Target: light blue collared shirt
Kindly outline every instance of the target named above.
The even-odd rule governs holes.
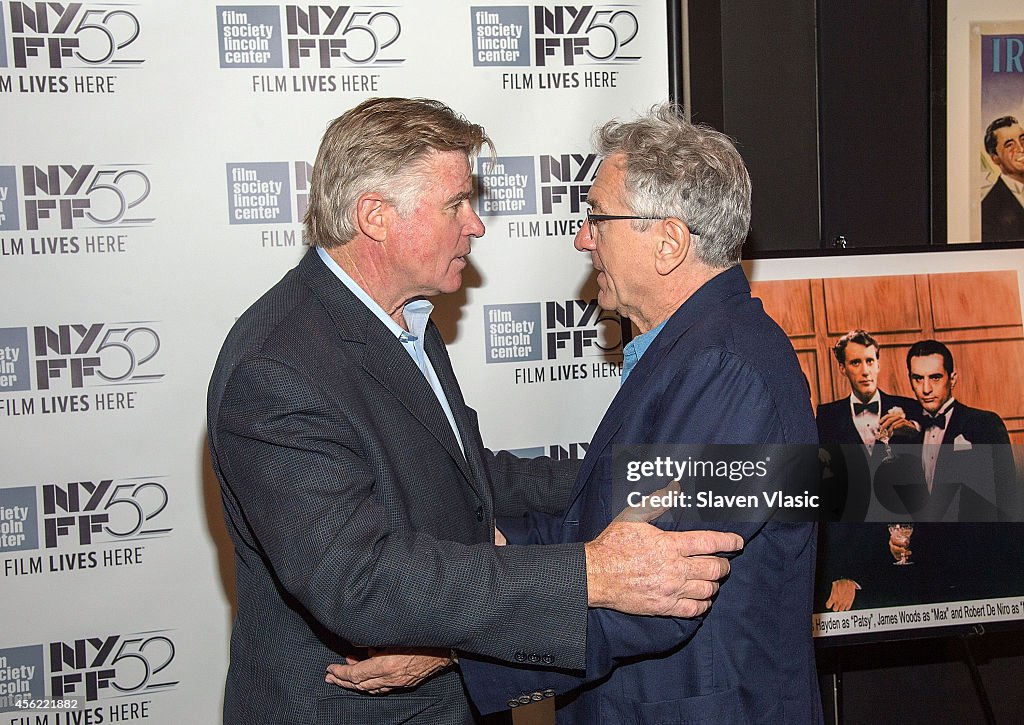
[[[620,385],[624,383],[632,370],[653,342],[668,320],[668,318],[654,328],[634,338],[625,346],[623,351],[624,357]]]
[[[465,453],[463,444],[451,408],[424,348],[425,331],[433,306],[428,300],[422,299],[413,300],[403,307],[403,316],[410,330],[404,330],[337,264],[323,248],[317,246],[317,252],[324,263],[332,272],[369,310],[375,314],[399,340],[427,381],[437,398],[451,426],[461,450]]]

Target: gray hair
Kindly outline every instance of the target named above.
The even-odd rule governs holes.
[[[750,178],[742,159],[730,139],[711,127],[687,123],[676,104],[664,103],[653,107],[646,115],[627,123],[612,119],[595,132],[595,143],[598,153],[605,158],[614,154],[625,154],[625,201],[636,215],[659,218],[673,216],[682,219],[691,230],[699,234],[694,241],[694,250],[699,261],[716,269],[736,265],[741,260],[741,248],[749,230],[751,189]],[[650,226],[650,221],[633,221],[634,229],[641,232]]]
[[[420,98],[370,98],[331,122],[324,134],[312,173],[304,222],[310,243],[326,248],[337,247],[350,241],[357,233],[354,217],[356,203],[361,194],[378,192],[404,216],[412,211],[430,180],[425,177],[425,162],[434,152],[461,151],[471,161],[486,144],[493,154],[493,145],[482,127],[469,121],[439,101]]]

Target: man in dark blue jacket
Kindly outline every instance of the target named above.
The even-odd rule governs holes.
[[[630,318],[642,333],[626,348],[622,385],[595,434],[563,516],[537,516],[505,524],[510,544],[588,541],[622,510],[612,478],[613,447],[646,444],[814,444],[818,441],[806,381],[787,337],[752,296],[740,262],[740,250],[749,228],[750,180],[741,158],[725,135],[684,122],[672,106],[663,106],[632,122],[609,121],[598,133],[598,149],[604,160],[588,195],[589,217],[576,236],[575,248],[589,253],[597,275],[600,305]],[[470,695],[483,713],[536,701],[552,691],[559,695],[558,723],[636,722],[811,723],[821,720],[810,627],[816,527],[811,523],[745,522],[691,524],[675,520],[673,528],[720,528],[739,532],[747,542],[710,611],[701,618],[671,619],[626,616],[604,609],[589,610],[586,672],[556,671],[463,658],[461,666]]]

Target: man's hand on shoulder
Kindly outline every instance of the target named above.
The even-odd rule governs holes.
[[[597,538],[585,545],[589,606],[613,609],[629,614],[686,617],[698,616],[707,611],[718,588],[718,581],[729,573],[729,561],[713,554],[739,551],[743,545],[743,539],[735,533],[712,531],[664,531],[644,522],[613,521]]]
[[[394,689],[415,687],[453,663],[451,651],[438,649],[376,649],[370,648],[365,659],[346,657],[346,664],[332,664],[328,666],[325,681],[345,688],[375,694],[386,694]]]

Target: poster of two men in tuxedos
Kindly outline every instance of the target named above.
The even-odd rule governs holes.
[[[879,614],[897,621],[925,605],[956,604],[940,611],[999,612],[1024,595],[1024,550],[1020,520],[1020,460],[1013,457],[1024,432],[1024,385],[1014,374],[1024,347],[1017,271],[913,275],[877,275],[754,283],[754,290],[791,337],[815,398],[823,489],[843,490],[846,509],[837,514],[843,521],[822,525],[814,611],[825,618],[857,614],[876,631]],[[785,299],[806,301],[806,314],[783,307]]]

